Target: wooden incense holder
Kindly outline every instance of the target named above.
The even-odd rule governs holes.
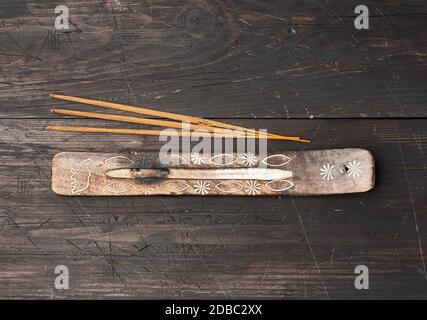
[[[52,173],[52,189],[56,194],[72,196],[119,196],[152,195],[232,195],[240,196],[275,195],[324,195],[366,192],[373,188],[375,179],[373,156],[368,150],[349,148],[312,151],[297,151],[272,154],[262,157],[251,153],[239,154],[222,154],[207,156],[192,154],[169,155],[167,159],[159,159],[159,153],[132,153],[122,154],[67,152],[59,153],[53,158]]]

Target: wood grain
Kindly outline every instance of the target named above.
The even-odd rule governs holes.
[[[194,153],[165,155],[161,156],[157,153],[109,153],[63,152],[56,154],[52,160],[52,190],[59,195],[70,196],[137,196],[165,195],[234,196],[274,196],[287,195],[291,196],[326,195],[366,192],[374,188],[375,174],[375,166],[372,154],[368,150],[351,148],[303,151],[288,151],[263,155],[256,155],[252,153],[236,153],[198,154],[202,159],[194,161]],[[265,170],[256,177],[252,176],[256,170]],[[274,176],[270,171],[275,171]]]
[[[41,117],[52,107],[64,105],[48,98],[49,92],[77,95],[133,105],[146,105],[161,110],[205,117],[239,118],[380,117],[426,117],[426,86],[427,8],[421,0],[408,0],[364,1],[371,11],[370,30],[358,31],[353,27],[354,9],[361,1],[248,1],[196,0],[187,1],[167,0],[143,2],[137,1],[90,0],[82,2],[67,0],[60,2],[69,6],[71,23],[69,33],[54,30],[54,1],[3,1],[0,8],[1,25],[0,34],[0,117]]]
[[[75,120],[11,119],[1,121],[0,130],[8,134],[0,136],[0,177],[1,217],[0,248],[0,295],[5,298],[30,297],[105,298],[109,297],[150,298],[236,298],[240,297],[271,298],[426,298],[426,282],[421,248],[426,250],[426,162],[427,128],[424,120],[239,120],[240,125],[272,128],[279,132],[282,127],[294,135],[311,135],[313,142],[310,146],[269,142],[269,151],[304,150],[351,146],[369,149],[374,153],[377,166],[377,187],[370,193],[338,196],[298,198],[278,197],[255,198],[223,197],[152,197],[112,198],[60,197],[50,191],[51,157],[59,151],[125,152],[134,150],[155,151],[163,144],[154,138],[132,139],[128,136],[83,135],[70,133],[54,134],[43,130],[46,125],[71,123]],[[360,291],[354,289],[354,267],[364,263],[370,267],[370,290]],[[55,265],[66,264],[70,270],[70,291],[53,289]],[[93,125],[94,121],[82,120],[84,125]]]
[[[427,126],[425,105],[427,98],[426,48],[427,6],[422,0],[364,0],[370,10],[370,30],[358,31],[353,27],[354,9],[360,1],[162,0],[157,1],[115,0],[60,1],[70,7],[71,23],[69,32],[54,31],[56,1],[2,0],[0,8],[0,298],[289,298],[322,299],[427,298],[426,252],[427,248],[427,185],[426,164]],[[146,105],[161,110],[217,119],[250,128],[267,128],[269,132],[309,138],[313,143],[306,145],[274,141],[268,141],[268,152],[293,151],[335,148],[364,148],[373,152],[377,166],[376,188],[370,193],[339,196],[298,198],[286,197],[245,198],[233,197],[208,198],[194,197],[78,197],[68,198],[55,195],[50,189],[51,159],[57,152],[157,152],[163,143],[154,137],[91,135],[45,132],[46,125],[76,125],[99,126],[101,122],[61,117],[47,113],[51,108],[71,106],[48,98],[48,93],[60,93],[134,105]],[[354,289],[354,267],[361,264],[368,265],[370,273],[370,290]],[[70,290],[54,290],[55,266],[63,264],[70,268]],[[74,109],[94,111],[91,107],[73,105]]]

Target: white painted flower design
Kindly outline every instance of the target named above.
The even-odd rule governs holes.
[[[245,186],[245,192],[249,194],[250,195],[255,195],[259,193],[261,189],[261,185],[255,180],[249,180],[251,181],[246,181]]]
[[[200,153],[192,153],[191,156],[191,160],[194,164],[199,165],[204,164],[205,162],[205,157]]]
[[[324,180],[328,180],[326,181],[334,180],[334,175],[335,167],[334,165],[330,165],[330,163],[327,163],[322,166],[320,170],[320,175],[323,181]]]
[[[252,153],[244,153],[240,158],[241,162],[246,166],[254,166],[257,162],[258,160],[256,155]]]
[[[353,161],[348,163],[347,166],[348,171],[347,172],[350,177],[354,178],[358,178],[362,172],[360,162],[353,160]]]
[[[196,181],[196,182],[193,186],[195,190],[196,193],[197,191],[197,194],[205,195],[208,194],[211,189],[209,182],[200,180],[198,181]]]

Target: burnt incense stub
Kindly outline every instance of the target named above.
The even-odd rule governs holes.
[[[119,196],[142,195],[230,195],[243,196],[272,195],[323,195],[366,192],[374,187],[374,158],[368,150],[351,148],[312,151],[296,151],[271,154],[261,157],[252,153],[234,154],[201,155],[196,153],[171,155],[166,159],[159,159],[159,153],[132,153],[122,154],[67,152],[59,153],[53,158],[52,173],[52,189],[56,194],[72,196]]]

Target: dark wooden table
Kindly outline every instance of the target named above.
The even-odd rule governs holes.
[[[0,298],[331,298],[427,298],[427,199],[426,194],[427,116],[427,5],[423,0],[368,0],[363,3],[370,9],[370,30],[356,30],[353,24],[357,1],[299,1],[123,0],[51,1],[3,0],[0,4]],[[152,107],[163,110],[217,119],[279,133],[310,138],[313,142],[308,145],[285,142],[269,142],[269,151],[349,147],[362,147],[374,152],[377,165],[377,185],[373,191],[365,194],[324,197],[108,197],[94,198],[57,196],[50,189],[51,157],[62,151],[97,151],[101,152],[159,150],[162,144],[156,137],[69,134],[45,132],[47,124],[99,125],[99,122],[52,115],[48,112],[51,107],[73,107],[80,110],[94,110],[90,107],[58,102],[47,97],[53,92]],[[55,6],[66,4],[71,12],[69,32],[54,30]],[[356,290],[354,269],[358,264],[369,267],[369,290]],[[70,290],[55,290],[56,265],[69,267]]]

